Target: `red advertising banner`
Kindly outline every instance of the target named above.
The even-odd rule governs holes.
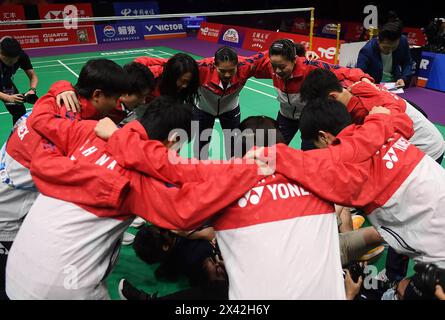
[[[424,46],[426,43],[426,39],[421,29],[413,28],[409,28],[407,27],[403,29],[403,32],[407,34],[409,45]]]
[[[197,37],[198,39],[213,42],[217,42],[219,33],[219,43],[238,47],[242,40],[242,48],[244,49],[256,51],[263,51],[268,50],[271,44],[276,40],[282,38],[287,38],[305,45],[307,50],[309,47],[309,36],[305,35],[295,34],[265,30],[245,28],[216,24],[210,24],[205,22],[201,24],[201,28]],[[313,37],[313,45],[312,50],[314,51],[320,56],[320,60],[330,63],[335,63],[336,45],[336,39],[316,37]],[[228,37],[224,38],[223,35],[231,30],[236,30],[231,33],[232,37]],[[236,43],[232,38],[237,39]],[[232,34],[236,31],[236,36]],[[345,42],[341,40],[340,44]]]
[[[27,49],[32,48],[43,48],[48,47],[82,45],[97,44],[96,36],[94,26],[81,26],[77,29],[66,29],[62,27],[30,29],[19,29],[3,31],[0,31],[0,39],[4,36],[11,36],[17,39],[23,48]]]
[[[203,40],[216,43],[217,41],[218,43],[219,36],[223,25],[219,24],[203,22],[200,27],[197,37],[199,40]]]
[[[309,20],[303,17],[298,17],[294,19],[294,20],[290,31],[293,33],[307,35],[305,34],[309,34],[310,27]]]
[[[13,21],[26,20],[24,9],[25,8],[21,5],[1,5],[0,8],[0,20],[3,21]],[[27,27],[23,24],[19,24],[17,25],[2,25],[0,26],[0,30],[18,29]]]
[[[266,30],[249,29],[243,46],[244,49],[260,51],[267,50],[274,41],[278,39],[285,38],[293,40],[294,42],[303,43],[308,51],[309,47],[309,35],[303,35],[279,32],[266,31]],[[320,56],[320,60],[333,64],[335,62],[336,44],[336,40],[334,39],[317,37],[313,37],[313,46],[312,50],[316,52]],[[340,40],[340,44],[345,42]]]
[[[270,46],[278,37],[280,33],[272,31],[264,30],[251,29],[247,29],[245,39],[243,44],[243,48],[248,50],[252,50],[259,51],[268,50]]]
[[[78,3],[74,4],[46,4],[38,5],[40,19],[44,19],[48,20],[55,19],[63,19],[67,17],[72,17],[72,9],[68,6],[75,6],[77,9],[77,14],[78,18],[93,17],[93,13],[92,8],[90,3]],[[53,23],[49,24],[42,24],[42,27],[58,27],[63,26],[63,23]],[[93,22],[83,22],[78,25],[91,25]]]

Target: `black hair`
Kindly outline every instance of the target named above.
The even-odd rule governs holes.
[[[0,44],[1,52],[1,54],[7,57],[11,58],[15,58],[19,56],[23,51],[19,41],[12,37],[4,37]]]
[[[240,154],[236,154],[237,157],[243,157],[251,147],[256,146],[271,146],[280,143],[286,143],[279,129],[278,124],[275,120],[266,116],[252,116],[247,118],[241,122],[239,128],[242,131],[241,136],[237,137],[236,142],[236,146],[235,151],[242,153]],[[276,136],[272,139],[269,135],[272,131]],[[253,138],[254,139],[249,139],[249,136]]]
[[[396,11],[392,10],[387,11],[389,12],[383,13],[378,15],[378,20],[379,28],[380,30],[383,26],[384,25],[391,22],[399,22],[403,28],[403,23],[399,17]]]
[[[137,62],[133,62],[126,64],[123,68],[127,76],[128,84],[129,88],[128,89],[128,94],[141,94],[148,90],[153,91],[155,87],[155,82],[154,77],[152,73],[149,68],[144,65]]]
[[[301,98],[302,102],[306,102],[318,98],[328,98],[329,93],[334,91],[337,92],[342,92],[343,88],[338,79],[333,72],[322,68],[318,68],[311,71],[307,76],[303,82],[300,90]]]
[[[122,67],[113,61],[106,59],[91,59],[82,68],[77,82],[74,88],[79,95],[88,99],[92,97],[94,91],[98,89],[102,91],[105,96],[110,97],[117,97],[128,92],[128,83],[126,75]]]
[[[177,53],[169,59],[164,66],[159,85],[161,95],[165,95],[173,97],[181,102],[191,103],[195,103],[198,97],[198,90],[200,83],[198,66],[195,60],[189,55],[182,53]],[[192,73],[192,78],[186,89],[181,89],[178,93],[177,81],[181,76],[188,72]]]
[[[148,136],[153,140],[164,141],[168,139],[170,133],[175,130],[181,129],[185,131],[187,135],[187,139],[190,139],[191,135],[191,131],[192,111],[193,105],[181,103],[172,97],[166,96],[161,96],[156,98],[147,105],[144,113],[140,119],[138,119],[147,132]]]
[[[402,35],[402,31],[403,27],[401,22],[402,21],[398,20],[397,21],[389,22],[383,25],[379,31],[378,37],[379,41],[389,40],[390,41],[395,41],[399,39]]]
[[[133,248],[140,259],[149,264],[152,264],[164,261],[168,255],[168,251],[163,250],[163,246],[169,243],[169,240],[174,236],[169,230],[163,229],[153,225],[146,225],[139,230],[136,235],[133,244]]]
[[[269,56],[278,55],[285,57],[288,60],[293,62],[295,59],[297,55],[296,49],[295,45],[293,41],[289,39],[279,39],[272,43],[272,44],[269,49]]]
[[[319,135],[319,131],[323,131],[328,132],[336,136],[339,132],[352,123],[351,118],[345,106],[341,103],[337,101],[324,98],[317,98],[319,99],[312,100],[307,103],[303,109],[300,120],[301,139],[315,141]]]
[[[305,57],[306,51],[306,49],[304,45],[300,43],[294,43],[295,50],[296,56],[301,57]]]
[[[228,46],[223,46],[218,49],[215,53],[214,60],[215,65],[217,65],[221,62],[230,62],[236,65],[238,64],[238,55],[236,51],[232,48]]]

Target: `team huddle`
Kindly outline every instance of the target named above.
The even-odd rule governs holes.
[[[213,57],[196,61],[187,54],[179,53],[168,59],[141,57],[122,67],[108,59],[89,60],[83,67],[76,84],[61,80],[55,83],[36,103],[32,111],[17,120],[1,154],[0,213],[0,241],[8,244],[8,259],[0,268],[2,280],[1,295],[10,299],[110,299],[105,281],[116,261],[124,232],[138,215],[150,223],[150,228],[187,235],[211,227],[224,268],[204,291],[207,297],[214,297],[209,291],[221,293],[217,298],[240,299],[346,299],[351,297],[345,284],[343,268],[383,243],[418,263],[428,263],[445,268],[445,181],[445,173],[440,164],[445,150],[445,142],[441,134],[416,105],[388,91],[362,70],[331,65],[312,58],[298,45],[287,39],[274,41],[268,51],[242,58],[230,47],[219,48]],[[250,77],[273,80],[280,108],[276,119],[258,115],[241,120],[240,92]],[[217,118],[223,128],[226,161],[219,163],[208,161],[211,131]],[[349,207],[360,208],[373,226],[339,233],[339,223],[352,221],[349,212],[344,222],[338,211]],[[193,143],[194,162],[184,161],[176,152],[186,143]],[[414,295],[417,280],[413,277],[400,297]],[[288,147],[299,129],[301,133],[301,150]],[[162,251],[146,260],[157,262],[167,253]],[[145,251],[155,252],[148,241],[141,244]],[[192,122],[198,123],[198,130],[192,130]]]

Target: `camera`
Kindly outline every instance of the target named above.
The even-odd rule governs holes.
[[[348,267],[351,277],[354,282],[357,282],[361,275],[363,280],[365,278],[364,269],[364,265],[362,265],[357,261],[353,261],[355,262],[350,263]]]
[[[35,104],[38,99],[38,96],[35,94],[26,94],[28,95],[22,94],[23,100],[24,103]]]
[[[414,270],[416,273],[416,285],[419,290],[428,295],[434,296],[435,288],[436,284],[440,284],[441,288],[445,288],[445,269],[442,269],[431,263],[427,264],[428,263],[418,263],[414,266]]]
[[[23,99],[23,103],[35,104],[38,99],[39,99],[37,95],[35,94],[30,94],[24,95],[26,94],[20,94],[20,95]],[[9,106],[13,106],[17,104],[16,102],[5,102],[5,105]],[[10,95],[14,95],[14,91],[3,91],[6,93]],[[19,104],[21,104],[20,102]]]

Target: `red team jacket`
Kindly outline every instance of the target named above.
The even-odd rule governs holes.
[[[277,89],[278,95],[278,100],[280,103],[280,113],[287,118],[292,119],[299,119],[304,105],[300,99],[300,89],[303,82],[309,72],[317,68],[323,68],[332,71],[343,84],[346,87],[357,81],[359,81],[364,78],[374,81],[369,75],[364,73],[361,69],[355,68],[348,68],[319,61],[309,61],[302,57],[297,57],[295,61],[296,65],[290,78],[285,80],[275,74],[271,65],[268,52],[264,52],[264,57],[256,66],[257,71],[255,76],[258,78],[272,78],[274,87]]]
[[[226,88],[223,87],[214,63],[214,58],[207,58],[197,61],[199,70],[200,86],[198,91],[200,98],[197,105],[200,109],[215,116],[225,113],[234,109],[239,105],[239,94],[248,79],[256,74],[256,66],[264,56],[261,52],[251,57],[239,57],[237,72]],[[169,60],[147,57],[139,57],[135,61],[143,64],[150,68],[161,67]]]
[[[26,215],[38,194],[29,171],[31,160],[37,146],[41,141],[41,137],[29,125],[29,116],[24,116],[19,121],[5,144],[5,148],[2,154],[2,162],[4,166],[2,176],[8,177],[0,185],[0,200],[2,204],[0,208],[0,240],[9,241],[13,240],[25,215]],[[110,186],[106,184],[101,187],[89,183],[87,178],[102,175],[112,178],[113,174],[109,172],[104,172],[100,167],[93,170],[80,170],[83,164],[75,165],[65,157],[53,162],[49,161],[45,163],[45,167],[60,167],[60,173],[54,180],[58,185],[57,189],[62,197],[72,191],[72,186],[78,185],[81,181],[86,182],[84,187],[87,192],[81,199],[82,203],[94,204],[110,206],[116,206],[120,192],[113,192],[123,187],[126,183],[123,179],[116,179]],[[74,115],[69,113],[63,108],[59,109],[55,101],[56,94],[65,91],[66,83],[60,82],[54,84],[46,95],[40,98],[33,108],[34,112],[42,108],[57,114],[61,117],[78,118],[100,118],[93,106],[85,99],[80,99],[83,106],[82,113]],[[72,171],[77,171],[80,173],[73,176]],[[47,126],[52,125],[48,122]]]
[[[339,256],[338,232],[333,204],[320,199],[304,188],[279,174],[262,180],[242,197],[223,210],[215,218],[213,223],[229,277],[229,298],[234,299],[277,299],[281,298],[320,299],[344,299],[344,287]],[[305,172],[317,172],[319,177],[314,183],[325,176],[323,172],[334,174],[339,180],[349,176],[349,165],[342,165],[343,161],[364,161],[377,151],[386,140],[394,134],[394,126],[398,127],[409,135],[412,131],[410,120],[402,113],[403,122],[384,115],[374,115],[367,118],[366,126],[351,126],[350,131],[354,132],[354,139],[341,139],[334,149],[306,152],[307,160],[296,164],[294,169],[304,175]],[[150,174],[159,174],[172,180],[180,179],[174,167],[165,162],[154,166],[150,149],[151,141],[146,141],[142,134],[134,131],[130,134],[118,131],[110,138],[107,149],[121,165]],[[293,163],[281,157],[279,162],[285,162],[293,167]],[[127,147],[136,151],[130,155],[125,151]],[[336,187],[332,186],[328,192],[336,192]],[[360,177],[367,175],[363,170]],[[303,264],[300,257],[305,257]]]
[[[151,93],[152,99],[156,97],[160,96],[159,84],[161,75],[162,75],[163,70],[163,66],[167,60],[168,59],[160,58],[142,57],[138,57],[133,61],[139,63],[149,68],[153,75],[155,79],[156,86],[154,91]]]
[[[324,68],[333,71],[339,79],[347,86],[364,78],[374,80],[360,69],[353,69],[336,66],[317,61],[308,61],[304,58],[297,58],[294,71],[290,79],[284,80],[277,76],[272,69],[267,51],[256,54],[250,57],[239,57],[239,61],[237,74],[232,78],[228,87],[224,88],[221,83],[214,62],[214,58],[208,58],[197,61],[199,68],[201,85],[199,89],[200,99],[198,106],[202,110],[215,116],[235,109],[239,104],[239,94],[246,82],[251,77],[264,78],[269,78],[273,79],[273,84],[278,92],[278,99],[280,103],[280,111],[283,116],[292,119],[299,119],[303,106],[300,100],[300,89],[301,85],[308,73],[316,68]],[[155,66],[163,65],[168,59],[162,59],[146,57],[141,57],[134,60],[151,68]]]
[[[96,137],[94,133],[95,121],[71,121],[60,118],[55,114],[36,110],[32,119],[32,125],[35,130],[53,141],[60,150],[44,140],[35,151],[31,169],[36,185],[42,193],[35,202],[23,224],[8,258],[7,279],[7,293],[13,299],[49,299],[53,298],[80,299],[95,299],[108,297],[106,290],[101,285],[115,261],[123,233],[131,222],[136,214],[155,224],[168,229],[192,229],[200,226],[211,216],[237,199],[259,180],[256,165],[218,165],[174,166],[179,173],[184,166],[188,180],[180,186],[165,183],[143,174],[123,169],[110,154],[106,152],[106,142]],[[57,185],[51,177],[59,175],[60,168],[56,166],[52,168],[41,166],[50,158],[60,159],[61,152],[69,156],[72,162],[88,164],[90,168],[99,167],[122,176],[129,184],[120,195],[122,200],[118,208],[85,205],[76,201],[83,196],[76,195],[72,201],[63,201],[52,197],[59,197]],[[78,272],[78,290],[68,290],[64,284],[66,266],[74,266]],[[136,130],[147,139],[146,131],[138,121],[133,121],[120,130]],[[85,191],[80,184],[75,192],[82,195]],[[153,151],[161,147],[159,142],[153,141]],[[101,180],[107,176],[99,176],[91,181]],[[240,184],[242,188],[232,188],[236,184]],[[45,265],[41,266],[40,261],[45,261]],[[109,181],[115,183],[112,177]]]
[[[162,226],[169,229],[191,229],[200,226],[205,220],[197,219],[196,221],[189,217],[193,211],[208,212],[213,212],[211,206],[214,201],[220,203],[223,195],[230,200],[225,204],[232,202],[242,192],[236,191],[221,193],[219,189],[208,187],[218,179],[220,183],[222,175],[225,184],[231,185],[236,181],[246,184],[246,188],[257,181],[257,165],[236,165],[232,164],[222,165],[209,164],[189,165],[180,164],[175,166],[175,170],[181,176],[181,180],[173,181],[178,185],[167,185],[163,182],[134,171],[128,171],[121,167],[116,160],[107,151],[107,142],[95,136],[94,129],[96,121],[78,121],[71,122],[64,119],[55,118],[53,114],[45,112],[36,112],[32,119],[32,126],[37,132],[50,140],[75,162],[89,162],[93,167],[100,166],[116,172],[130,180],[130,189],[126,197],[118,208],[111,208],[110,213],[97,213],[101,215],[126,218],[135,215],[139,215],[155,224],[161,211],[169,209],[181,213],[182,217],[177,220],[173,220]],[[57,149],[49,148],[46,143],[42,143],[36,153],[37,157],[33,162],[31,169],[32,174],[37,177],[36,184],[43,194],[54,196],[52,180],[47,178],[43,181],[44,177],[51,177],[57,174],[58,168],[43,168],[39,165],[44,157],[53,156]],[[142,125],[137,121],[133,121],[120,130],[123,134],[135,130],[146,139],[148,138]],[[159,142],[151,141],[149,153],[156,154],[158,149],[162,149],[160,158],[166,153],[169,157],[174,156]],[[194,196],[194,202],[184,206],[184,201],[188,201],[190,192],[200,193],[192,188],[205,189],[206,198],[197,200]],[[96,212],[96,208],[85,206],[86,211]],[[155,163],[161,162],[155,158],[150,162]],[[137,152],[127,152],[137,156]],[[48,121],[55,125],[47,126]],[[158,174],[157,177],[164,178]]]
[[[378,87],[374,85],[363,82],[357,82],[349,88],[353,96],[347,106],[348,111],[351,115],[353,122],[358,124],[362,123],[365,117],[374,106],[383,106],[395,111],[404,112],[413,120],[414,134],[410,140],[410,142],[434,159],[438,159],[445,151],[445,142],[439,130],[418,110],[405,100],[392,93],[382,86]]]
[[[445,202],[445,172],[441,166],[409,142],[410,135],[405,133],[396,133],[372,158],[362,162],[347,162],[341,165],[349,169],[340,176],[336,173],[340,170],[336,165],[327,170],[320,165],[315,171],[312,166],[302,174],[302,168],[308,168],[306,153],[322,153],[330,152],[335,146],[328,149],[310,151],[305,153],[278,146],[277,157],[277,171],[296,181],[312,192],[329,201],[348,206],[362,207],[371,222],[388,244],[399,252],[408,255],[418,262],[436,263],[441,266],[445,266],[445,216],[443,209]],[[340,140],[349,139],[353,132],[347,128],[337,136]],[[370,133],[373,138],[375,133]]]
[[[87,121],[71,122],[44,112],[35,112],[31,123],[36,131],[50,138],[75,162],[88,162],[120,173],[130,179],[130,188],[119,210],[86,206],[41,196],[37,200],[24,223],[8,259],[7,278],[7,293],[13,298],[42,298],[61,297],[72,298],[99,297],[98,285],[105,277],[113,260],[120,237],[131,221],[130,212],[135,213],[162,227],[187,229],[199,225],[220,210],[227,207],[258,182],[256,166],[246,167],[241,165],[207,166],[200,170],[186,164],[187,170],[199,170],[199,182],[184,184],[179,189],[138,173],[122,169],[112,155],[106,152],[105,142],[95,137],[93,130],[95,123]],[[289,218],[299,219],[308,214],[313,215],[315,219],[294,221],[292,229],[298,231],[309,230],[309,226],[316,226],[313,235],[319,232],[329,235],[319,246],[330,250],[322,254],[320,250],[311,251],[316,265],[324,267],[321,273],[328,276],[326,285],[319,290],[311,291],[306,282],[298,282],[307,286],[296,286],[294,272],[296,266],[303,268],[306,264],[299,263],[301,248],[305,248],[304,255],[309,250],[307,245],[297,247],[290,253],[289,264],[277,270],[288,271],[287,277],[276,290],[265,290],[271,286],[265,285],[255,293],[243,286],[240,292],[235,285],[230,298],[257,297],[322,297],[332,299],[344,299],[335,215],[332,206],[317,200],[311,204],[311,196],[300,187],[287,185],[289,194],[300,195],[307,210],[288,212]],[[374,126],[368,126],[371,131],[382,133],[381,137],[370,140],[369,132],[358,136],[367,141],[369,150],[375,151],[394,130],[374,116]],[[68,265],[78,269],[80,287],[78,291],[65,289],[63,269]],[[55,173],[48,171],[40,173],[40,179],[36,179],[36,184],[43,194],[51,195],[54,189],[50,176]],[[147,139],[145,131],[138,122],[132,122],[113,135],[138,135],[143,141]],[[237,266],[229,267],[236,283],[252,283],[253,277],[240,278],[236,268],[245,264],[253,266],[252,255],[246,254],[247,260],[242,260]],[[47,143],[41,143],[34,156],[38,159],[61,153]],[[250,225],[228,225],[243,232],[254,226],[262,225],[269,220],[258,219],[251,207],[245,214],[251,213],[256,221],[248,219]],[[139,145],[148,154],[158,158],[156,151],[159,147],[159,143],[148,142]],[[268,218],[274,229],[286,218],[280,215]],[[166,163],[160,166],[163,175],[173,171],[167,158]],[[223,243],[232,245],[233,232],[227,232],[227,237],[221,236]],[[247,201],[238,200],[239,206],[248,210],[247,202],[257,203],[252,196]],[[275,267],[280,260],[268,259],[263,268]],[[283,196],[280,178],[271,182],[277,182],[276,190]],[[33,160],[33,175],[41,169],[37,162]],[[285,237],[278,241],[279,245],[289,245],[289,238]],[[314,273],[304,279],[318,280],[320,274]],[[125,152],[127,158],[138,158],[138,153]],[[219,218],[218,232],[224,232],[224,225]],[[126,147],[132,149],[132,139],[122,139],[128,143]],[[128,163],[145,164],[140,158]],[[181,165],[171,165],[177,173]],[[42,259],[48,262],[36,269]],[[250,249],[242,245],[238,248],[245,251]],[[273,246],[275,253],[282,252]],[[161,156],[169,156],[163,150]],[[282,285],[289,289],[281,291]],[[230,259],[230,253],[225,252],[226,256]],[[258,251],[252,248],[252,254]]]

